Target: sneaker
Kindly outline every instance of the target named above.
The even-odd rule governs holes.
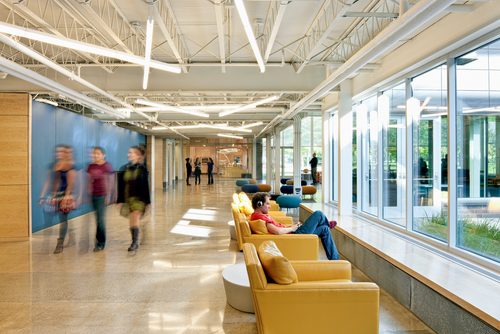
[[[331,229],[332,229],[336,227],[337,225],[337,221],[333,220],[329,221],[330,230]]]

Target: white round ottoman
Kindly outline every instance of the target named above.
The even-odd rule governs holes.
[[[227,303],[237,310],[250,313],[254,313],[253,302],[251,290],[245,263],[236,263],[238,264],[231,265],[225,268],[222,273],[227,301]]]
[[[230,221],[229,223],[228,221],[229,230],[231,239],[233,240],[237,240],[236,233],[235,223],[234,221]]]

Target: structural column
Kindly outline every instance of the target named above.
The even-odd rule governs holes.
[[[294,142],[293,146],[294,162],[293,166],[294,194],[297,195],[302,196],[301,177],[301,159],[302,161],[301,152],[301,114],[294,116]]]
[[[272,136],[267,134],[266,139],[266,183],[270,185],[272,184],[273,177],[272,168],[272,153],[271,140]]]
[[[275,193],[279,193],[280,186],[281,172],[281,150],[280,135],[280,131],[277,127],[274,130],[274,174],[275,178],[274,183],[274,189]]]
[[[339,116],[338,126],[338,162],[336,168],[338,175],[338,203],[339,215],[352,215],[352,125],[353,121],[352,114],[352,79],[344,80],[340,85],[339,102],[339,108],[338,112]]]

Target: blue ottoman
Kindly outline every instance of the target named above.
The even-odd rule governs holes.
[[[246,184],[242,186],[242,190],[243,192],[253,194],[259,192],[259,187],[255,184]]]
[[[236,185],[238,186],[242,186],[248,184],[249,184],[249,179],[237,179],[236,181]]]
[[[283,194],[293,194],[293,186],[291,185],[285,185],[280,187],[280,192]]]
[[[280,208],[288,208],[286,209],[293,208],[298,208],[302,202],[301,197],[294,195],[289,195],[285,196],[279,196],[275,201],[279,204]]]
[[[280,183],[284,185],[286,184],[286,182],[290,179],[288,178],[281,178]]]

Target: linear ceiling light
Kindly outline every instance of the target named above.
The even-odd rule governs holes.
[[[104,47],[75,40],[46,33],[31,29],[21,27],[3,22],[0,22],[0,33],[4,33],[42,42],[79,51],[117,59],[127,62],[145,66],[145,58]],[[152,60],[149,67],[161,70],[180,74],[181,70],[180,66]]]
[[[218,111],[238,108],[242,106],[241,104],[223,104],[221,105],[200,105],[192,106],[180,107],[184,109],[184,108],[194,110],[216,111]]]
[[[58,103],[54,101],[49,100],[44,98],[36,98],[35,101],[39,102],[44,103],[55,106],[56,108],[58,105]]]
[[[280,98],[277,94],[273,96],[269,97],[237,108],[230,110],[224,111],[220,113],[219,114],[220,117],[226,116],[237,112],[241,112],[253,109],[260,105],[268,103],[276,100]]]
[[[138,99],[137,98],[136,103],[156,108],[158,108],[159,109],[155,111],[172,111],[203,117],[208,118],[209,116],[208,114],[200,111],[192,110],[188,110],[173,106],[155,102],[143,99]]]
[[[178,130],[183,129],[195,129],[200,128],[213,129],[225,131],[235,131],[240,132],[251,133],[252,131],[248,129],[237,127],[226,126],[209,124],[197,124],[193,125],[188,125],[174,126],[169,128]]]
[[[146,32],[145,51],[145,57],[143,81],[143,89],[146,90],[148,85],[149,74],[151,62],[151,56],[153,36],[154,21],[152,16],[149,16],[147,22]]]
[[[265,67],[263,59],[261,54],[251,25],[248,17],[246,9],[244,5],[243,0],[233,0],[239,15],[249,42],[258,64],[260,69],[261,73],[265,72]]]
[[[217,134],[217,136],[222,137],[229,138],[240,139],[244,139],[244,137],[235,135],[225,134]]]
[[[258,126],[263,124],[264,123],[260,121],[258,122],[252,123],[240,126],[242,127],[240,128],[244,128],[244,129],[253,127]]]

